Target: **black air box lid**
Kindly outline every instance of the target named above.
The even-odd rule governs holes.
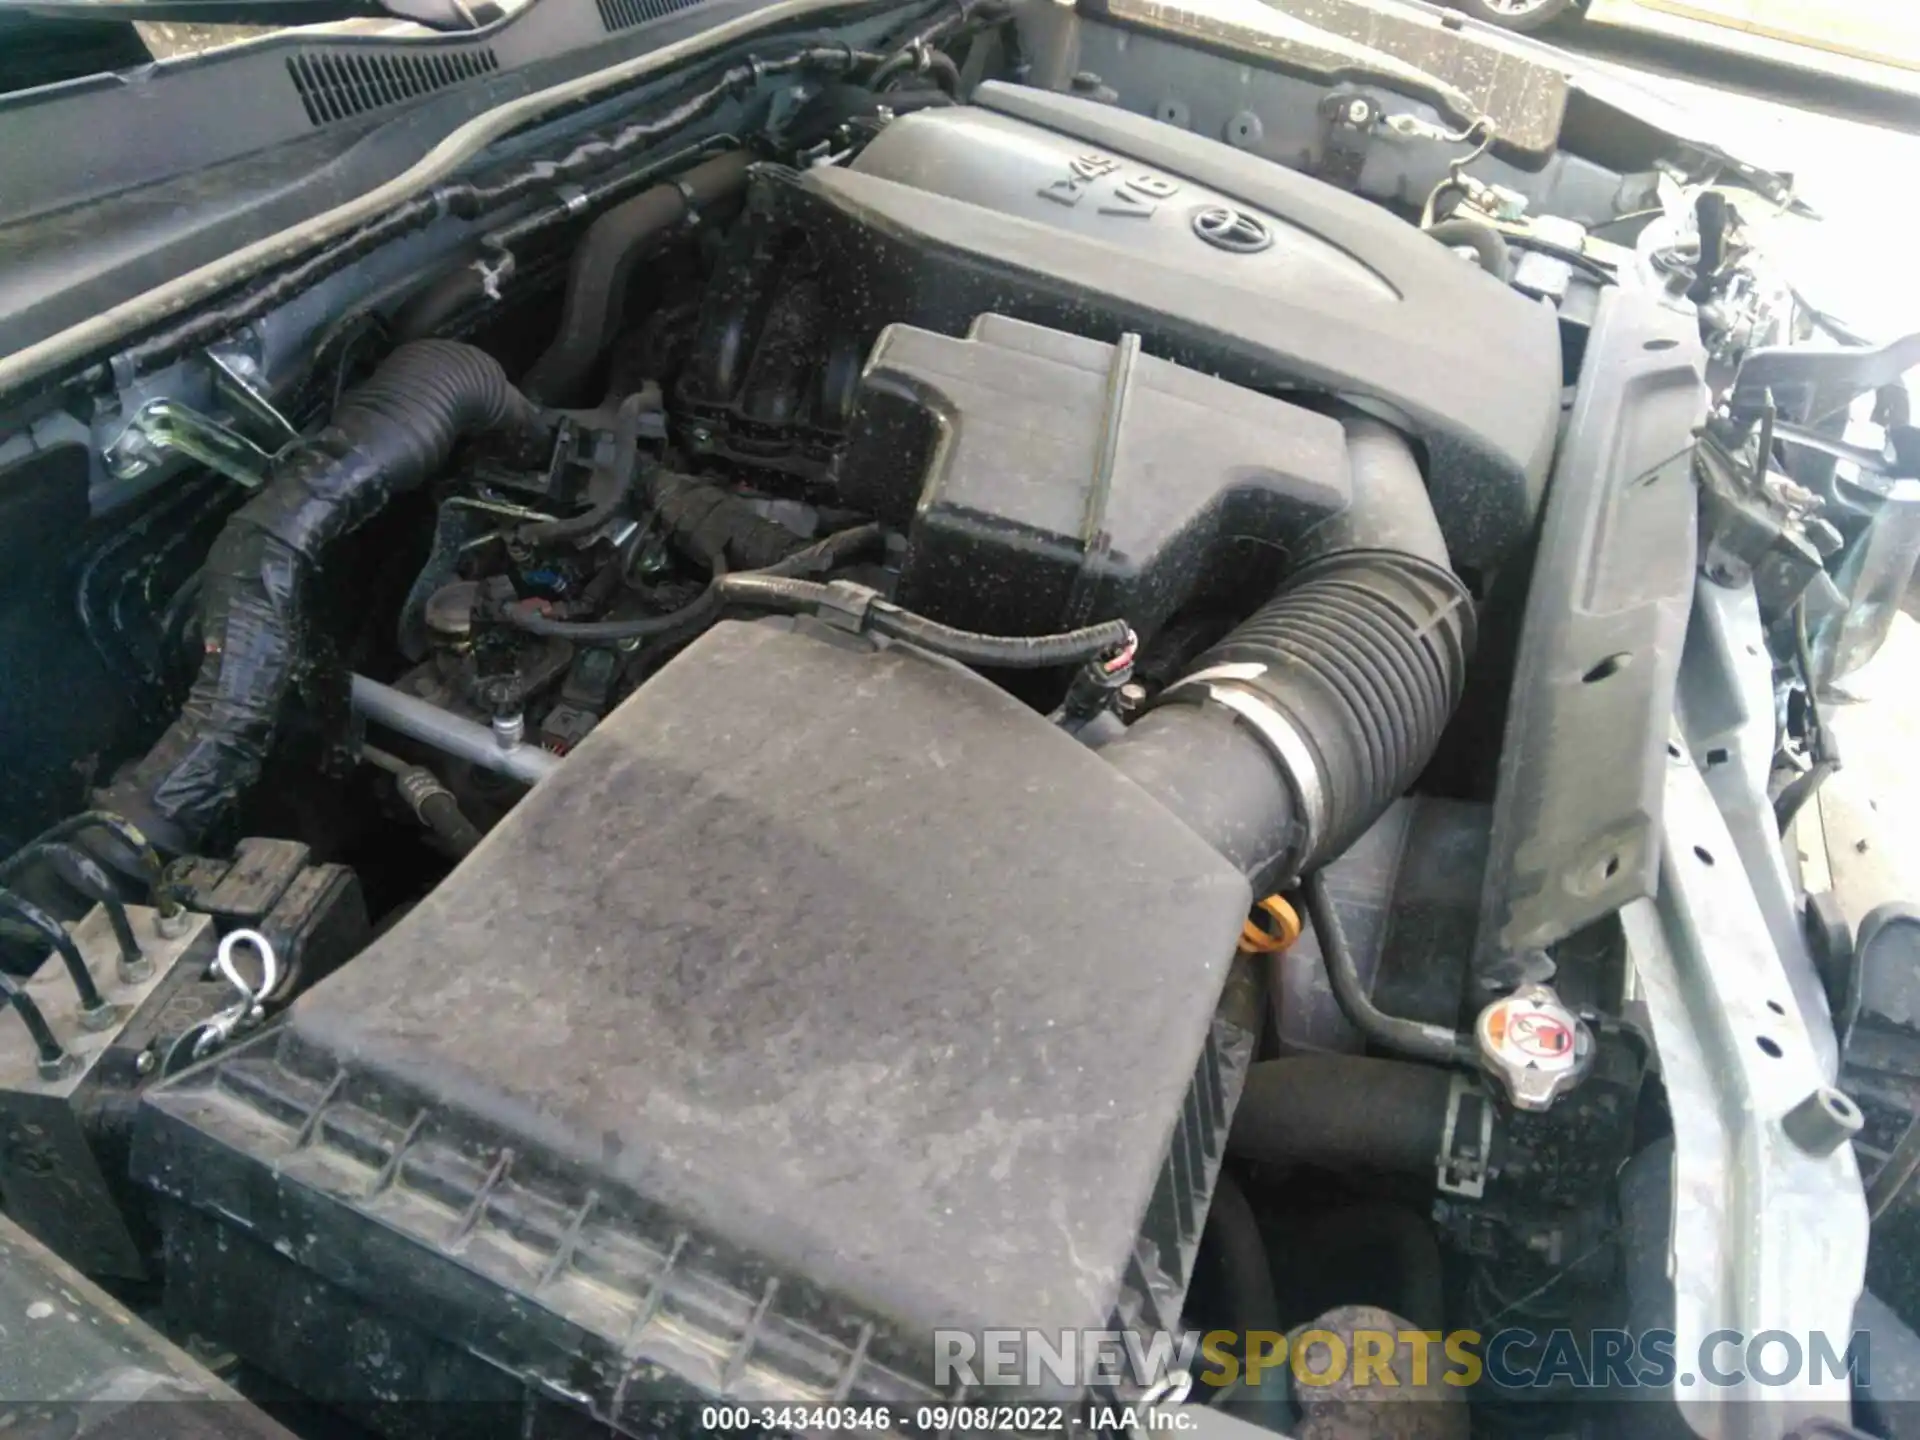
[[[639,1355],[709,1391],[780,1387],[743,1356],[791,1310],[843,1349],[926,1356],[934,1327],[1102,1327],[1123,1307],[1130,1268],[1183,1279],[1227,1117],[1214,1017],[1250,893],[1232,867],[1091,752],[975,675],[926,655],[764,622],[719,624],[622,705],[399,925],[292,1007],[287,1024],[148,1096],[134,1166],[146,1184],[523,1375],[546,1353],[568,1392],[606,1414]],[[740,1316],[703,1373],[684,1337],[690,1308],[660,1300],[673,1266],[704,1270],[739,1300]],[[1183,1255],[1141,1245],[1172,1205]],[[680,1339],[649,1340],[655,1315],[674,1315]],[[653,1258],[624,1280],[618,1256],[639,1247]]]
[[[911,522],[911,545],[902,573],[901,603],[940,619],[995,633],[1045,633],[1121,616],[1147,637],[1194,596],[1203,579],[1236,569],[1231,552],[1305,533],[1352,502],[1346,434],[1337,420],[1145,354],[1133,335],[1111,344],[989,313],[978,316],[964,339],[899,324],[883,331],[862,373],[851,433],[839,472],[841,493],[854,508]],[[924,477],[916,499],[899,486],[902,473]]]

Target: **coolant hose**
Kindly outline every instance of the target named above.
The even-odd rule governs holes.
[[[1451,569],[1418,466],[1402,437],[1372,421],[1348,426],[1353,496],[1347,509],[1310,532],[1294,549],[1305,560],[1271,601],[1196,661],[1192,669],[1162,692],[1157,705],[1100,752],[1247,874],[1259,895],[1270,893],[1342,853],[1425,768],[1461,695],[1475,627],[1470,595]]]
[[[751,156],[735,150],[709,160],[606,211],[589,226],[573,254],[558,332],[524,377],[528,394],[547,403],[564,403],[585,381],[621,324],[626,290],[638,259],[676,225],[743,192]]]
[[[1437,1165],[1454,1078],[1448,1069],[1394,1060],[1327,1054],[1264,1061],[1251,1066],[1229,1135],[1228,1152],[1251,1160],[1283,1165],[1310,1165],[1330,1170],[1429,1175]]]
[[[329,424],[281,463],[269,483],[231,517],[208,554],[201,608],[205,655],[181,714],[151,750],[101,801],[103,808],[125,815],[161,848],[182,852],[198,841],[257,778],[273,740],[279,712],[304,658],[306,592],[328,546],[363,525],[394,498],[438,472],[463,434],[492,428],[532,432],[540,425],[536,409],[510,384],[498,363],[477,348],[451,341],[423,340],[401,346],[340,402]]]

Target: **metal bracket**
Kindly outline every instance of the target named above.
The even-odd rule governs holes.
[[[1864,1282],[1869,1232],[1868,1208],[1852,1146],[1812,1145],[1785,1118],[1830,1083],[1830,1034],[1822,1042],[1800,1007],[1791,970],[1808,963],[1779,949],[1732,835],[1704,775],[1683,757],[1667,763],[1660,833],[1660,887],[1655,899],[1634,901],[1620,911],[1636,1000],[1645,1008],[1670,1103],[1674,1135],[1671,1227],[1665,1257],[1672,1286],[1675,1354],[1695,1355],[1717,1331],[1753,1335],[1790,1326],[1796,1334],[1847,1336]],[[1850,1377],[1811,1369],[1775,1386],[1753,1377],[1737,1385],[1689,1393],[1670,1381],[1668,1393],[1696,1434],[1716,1440],[1776,1440],[1812,1414],[1847,1415]]]
[[[236,417],[244,418],[277,454],[300,439],[299,432],[271,402],[260,382],[262,377],[259,363],[247,352],[232,348],[210,348],[205,354],[212,367],[215,393],[226,402]]]
[[[1920,429],[1906,426],[1887,427],[1887,438],[1878,449],[1853,443],[1789,422],[1775,421],[1772,437],[1776,442],[1806,448],[1854,464],[1863,472],[1889,479],[1920,478]]]
[[[142,405],[122,432],[107,447],[103,457],[109,472],[119,479],[131,479],[147,472],[169,452],[184,454],[249,490],[264,485],[274,457],[236,432],[174,400],[159,396]]]
[[[1354,90],[1335,90],[1324,97],[1318,108],[1323,149],[1317,177],[1348,190],[1357,190],[1374,129],[1381,119],[1380,108],[1371,97]]]
[[[1825,350],[1808,347],[1767,347],[1750,350],[1739,365],[1727,403],[1735,422],[1751,423],[1772,403],[1790,421],[1812,426],[1850,404],[1857,397],[1896,383],[1920,361],[1920,333],[1914,333],[1876,349]]]

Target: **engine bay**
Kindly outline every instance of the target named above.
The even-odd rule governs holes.
[[[1741,1112],[1716,1086],[1751,1082],[1789,1120],[1763,1162],[1807,1225],[1777,1275],[1825,1273],[1844,1330],[1864,1260],[1864,1213],[1829,989],[1766,937],[1801,925],[1779,840],[1825,764],[1811,666],[1845,644],[1870,504],[1841,533],[1816,502],[1833,443],[1772,459],[1832,414],[1743,366],[1814,328],[1744,255],[1720,171],[1659,163],[1666,205],[1580,225],[1471,174],[1492,129],[1380,84],[1333,86],[1312,111],[1320,158],[1294,169],[1077,70],[1124,25],[971,3],[771,40],[521,142],[523,151],[145,335],[59,392],[98,442],[34,458],[41,550],[71,557],[73,615],[17,641],[39,705],[98,716],[22,745],[5,862],[0,1192],[8,1216],[175,1338],[195,1337],[248,1395],[290,1392],[338,1423],[382,1434],[652,1433],[720,1402],[877,1406],[908,1432],[1020,1428],[954,1410],[982,1398],[1057,1403],[1098,1431],[1089,1402],[1187,1399],[1279,1434],[1334,1435],[1339,1405],[1254,1337],[1456,1334],[1531,1333],[1533,1378],[1550,1335],[1726,1320],[1672,1271],[1676,1174],[1739,1185],[1687,1116]],[[1644,1434],[1576,1385],[1505,1388],[1476,1376],[1421,1384],[1404,1435]],[[1439,157],[1436,183],[1386,204],[1334,162],[1343,125]],[[1748,770],[1766,823],[1738,830],[1712,720],[1757,685],[1767,739]],[[1717,902],[1746,908],[1747,978],[1694,981],[1683,947]],[[1179,1365],[1075,1370],[1057,1347],[1093,1334],[1190,1337]],[[1780,885],[1716,902],[1673,867],[1731,852]],[[1706,983],[1724,1012],[1733,1068],[1694,1035]],[[980,1380],[994,1334],[1022,1336],[1008,1378]]]

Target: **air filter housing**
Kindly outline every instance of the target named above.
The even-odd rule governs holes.
[[[527,1387],[630,1430],[662,1394],[818,1400],[931,1397],[935,1330],[1019,1327],[1052,1333],[1174,1320],[1249,1042],[1220,1008],[1249,891],[1234,869],[1093,753],[974,674],[919,652],[775,621],[716,626],[619,708],[400,925],[294,1005],[281,1027],[150,1093],[137,1140],[136,1176],[161,1196],[174,1316],[321,1398],[502,1398]]]

